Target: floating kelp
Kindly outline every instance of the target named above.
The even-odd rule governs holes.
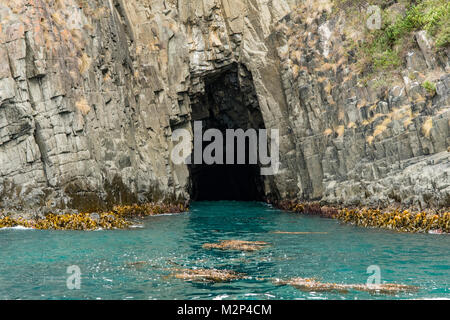
[[[173,277],[184,280],[188,281],[203,282],[227,282],[244,278],[245,274],[234,272],[236,271],[228,270],[208,269],[204,269],[198,268],[200,269],[174,269]]]
[[[218,243],[207,243],[202,246],[203,248],[208,249],[232,250],[241,251],[255,251],[260,250],[267,246],[269,244],[268,243],[260,241],[254,241],[232,240],[222,240]]]
[[[316,234],[326,234],[329,232],[297,232],[281,231],[274,231],[273,234],[286,234],[299,235]]]
[[[125,206],[115,206],[110,212],[98,213],[55,214],[48,214],[43,218],[28,220],[21,218],[14,218],[7,216],[0,218],[0,228],[21,226],[29,228],[42,229],[67,230],[83,230],[114,229],[122,229],[130,227],[132,223],[129,219],[166,213],[176,213],[188,210],[182,205],[168,205],[164,204],[148,203],[149,204]]]
[[[347,209],[341,209],[336,217],[336,218],[344,222],[366,227],[386,228],[403,232],[419,232],[450,233],[450,212],[445,212],[441,214],[433,214],[422,212],[414,214],[407,210],[402,211],[398,210],[383,212],[379,210],[367,209],[355,209],[351,210]]]
[[[284,285],[290,285],[299,290],[309,292],[330,292],[347,293],[352,290],[368,292],[372,294],[396,294],[402,292],[416,292],[419,288],[415,286],[404,285],[400,284],[349,284],[323,283],[313,278],[294,278],[287,281],[276,281],[276,283]]]

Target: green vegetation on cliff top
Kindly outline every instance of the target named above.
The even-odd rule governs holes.
[[[450,44],[450,2],[446,0],[423,0],[421,1],[405,1],[401,2],[405,7],[406,11],[394,13],[390,12],[385,1],[370,1],[370,3],[377,4],[381,6],[382,24],[381,29],[372,31],[368,30],[364,42],[357,45],[358,59],[362,70],[373,71],[387,70],[398,67],[402,64],[402,59],[404,55],[414,38],[413,32],[424,30],[435,42],[436,49],[444,48]],[[351,1],[346,3],[349,7]]]

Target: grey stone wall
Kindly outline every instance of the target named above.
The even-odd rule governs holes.
[[[174,166],[170,159],[172,129],[179,128],[191,129],[191,107],[204,92],[206,79],[234,64],[242,65],[251,73],[255,90],[265,127],[280,129],[281,170],[265,189],[284,198],[319,199],[330,203],[384,205],[397,202],[413,206],[449,206],[449,89],[450,85],[448,51],[439,57],[434,54],[432,43],[423,32],[415,34],[416,45],[408,54],[404,67],[386,88],[373,81],[362,85],[344,38],[347,26],[344,14],[332,14],[330,1],[242,0],[205,0],[183,1],[158,0],[108,1],[35,1],[25,7],[25,0],[1,2],[0,14],[0,206],[7,209],[49,211],[58,208],[94,209],[118,203],[158,200],[188,200],[189,171],[186,166]],[[430,97],[419,83],[431,77],[436,81],[436,96]]]

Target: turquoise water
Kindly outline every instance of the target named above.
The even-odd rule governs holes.
[[[80,232],[76,231],[49,231],[9,229],[0,231],[0,299],[361,299],[450,298],[450,237],[446,235],[407,234],[343,225],[334,220],[293,214],[280,211],[261,203],[229,202],[199,202],[192,205],[190,213],[149,217],[141,222],[143,227],[127,230]],[[419,292],[393,296],[377,295],[361,292],[351,292],[347,294],[302,292],[292,287],[274,285],[273,278],[288,279],[294,277],[314,277],[324,282],[347,283],[366,283],[368,275],[367,268],[371,265],[379,265],[381,272],[381,282],[417,285],[421,288]],[[229,269],[248,274],[252,278],[225,283],[195,283],[170,277],[173,267]],[[223,239],[235,239],[270,242],[270,246],[260,251],[251,253],[227,252],[203,249],[201,244],[216,242]],[[79,290],[67,290],[67,266],[77,265],[81,272],[81,285]],[[324,234],[275,234],[274,231],[315,232],[327,232]],[[138,261],[147,262],[137,265],[129,264]]]

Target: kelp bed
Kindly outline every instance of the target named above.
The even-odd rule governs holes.
[[[450,212],[442,209],[441,212],[427,212],[423,211],[415,213],[409,210],[391,209],[393,210],[385,210],[365,208],[352,208],[354,209],[345,208],[339,209],[327,206],[321,206],[318,202],[308,203],[298,203],[294,201],[284,201],[277,205],[280,209],[294,212],[321,216],[322,217],[337,219],[343,222],[365,227],[369,227],[389,229],[404,232],[439,233],[450,233]]]
[[[426,212],[422,212],[415,214],[407,210],[402,211],[398,210],[387,212],[383,212],[379,210],[368,209],[356,210],[342,209],[344,210],[340,210],[336,218],[344,222],[366,227],[373,227],[390,229],[405,232],[425,232],[450,233],[450,212],[445,212],[439,215],[437,214],[427,214]]]
[[[53,214],[48,214],[43,218],[28,220],[21,218],[15,218],[8,216],[0,217],[0,228],[15,227],[20,226],[28,228],[40,229],[67,230],[86,230],[109,229],[124,229],[130,227],[133,223],[132,219],[167,213],[178,213],[188,211],[183,205],[172,205],[153,203],[139,205],[137,204],[125,206],[115,206],[111,211],[102,213],[85,213],[63,214],[59,215]]]

